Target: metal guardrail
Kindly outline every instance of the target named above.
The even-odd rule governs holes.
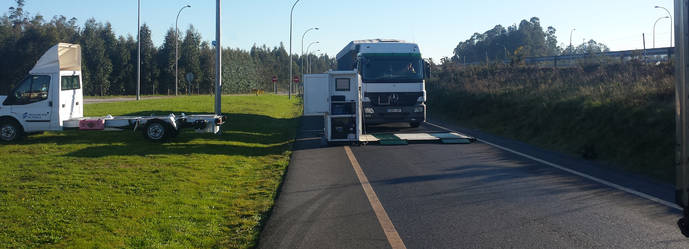
[[[634,58],[644,58],[645,61],[652,62],[667,61],[675,52],[675,47],[667,47],[665,48],[661,48],[633,50],[615,51],[592,54],[578,54],[554,56],[534,57],[527,57],[522,60],[525,64],[551,63],[555,66],[565,66],[570,65],[574,62],[587,59],[596,58],[612,58],[619,59],[622,61]],[[486,62],[473,62],[469,63],[465,63],[462,65],[479,65],[486,64]],[[513,63],[513,59],[506,59],[501,62],[507,64]]]

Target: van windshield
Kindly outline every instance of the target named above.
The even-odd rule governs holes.
[[[361,67],[363,82],[368,83],[418,83],[423,81],[423,63],[420,54],[364,54],[361,61],[363,66]]]

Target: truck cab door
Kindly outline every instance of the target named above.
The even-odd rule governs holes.
[[[42,131],[49,130],[52,116],[52,97],[50,94],[50,89],[52,77],[48,75],[30,75],[21,82],[10,94],[3,104],[9,107],[12,113],[20,122],[26,132]]]

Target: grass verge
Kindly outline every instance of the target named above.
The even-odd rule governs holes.
[[[585,65],[573,68],[541,68],[526,66],[507,66],[495,65],[465,69],[447,67],[439,73],[437,78],[429,83],[429,109],[463,125],[561,152],[597,161],[606,166],[636,173],[670,183],[674,181],[674,81],[672,65],[649,65],[637,62],[630,62],[625,64],[595,65]]]
[[[255,245],[263,222],[274,202],[275,195],[289,161],[291,143],[295,136],[301,109],[299,100],[288,100],[286,96],[226,96],[223,101],[223,111],[230,117],[222,136],[184,132],[178,137],[166,143],[156,144],[146,141],[139,132],[84,132],[74,131],[36,135],[14,145],[0,145],[0,247],[17,248],[250,248]],[[115,103],[92,104],[85,106],[86,116],[111,115],[138,115],[180,113],[213,113],[213,97],[195,96]]]

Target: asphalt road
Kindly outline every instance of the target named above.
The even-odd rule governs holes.
[[[689,241],[680,234],[675,224],[680,215],[678,210],[494,147],[486,143],[478,142],[470,145],[414,144],[403,146],[352,146],[351,149],[397,232],[407,248],[689,248]],[[343,146],[321,147],[319,119],[304,119],[294,155],[276,206],[261,236],[258,248],[389,248],[390,244],[354,171]],[[466,134],[605,180],[671,202],[673,191],[672,186],[603,168],[592,163],[475,131],[461,130]],[[418,129],[402,129],[406,131],[438,130],[438,127],[426,125]],[[387,128],[381,128],[375,132],[385,132]]]

